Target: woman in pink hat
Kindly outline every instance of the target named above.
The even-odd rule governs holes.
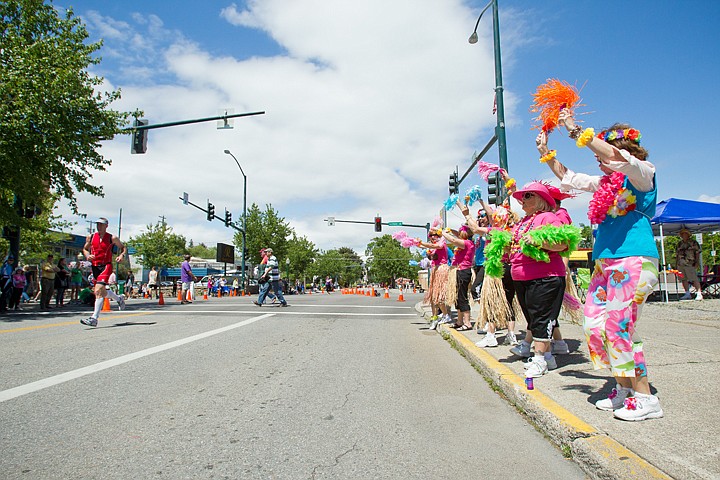
[[[562,223],[554,213],[555,203],[546,186],[539,182],[530,182],[521,189],[514,192],[513,197],[521,203],[525,216],[514,225],[510,234],[509,251],[512,278],[519,303],[528,324],[528,329],[535,344],[535,353],[528,365],[525,377],[540,377],[556,366],[550,344],[553,330],[556,326],[562,304],[565,287],[565,265],[558,252],[568,250],[568,244],[563,242],[535,245],[530,234],[534,231],[546,226],[561,227]],[[532,244],[547,254],[549,262],[541,261],[524,254],[522,250],[522,244]],[[481,232],[490,230],[481,228],[477,230]]]
[[[651,394],[643,350],[643,343],[635,330],[643,304],[657,283],[658,254],[650,222],[655,212],[657,198],[656,167],[647,161],[648,153],[640,144],[641,133],[627,124],[616,124],[596,135],[592,128],[583,129],[576,124],[571,111],[565,109],[560,112],[558,124],[565,127],[578,147],[591,149],[602,175],[589,175],[572,171],[555,159],[556,153],[547,148],[547,136],[542,132],[536,139],[539,151],[557,177],[561,180],[561,188],[593,192],[588,214],[590,221],[598,226],[593,249],[594,267],[585,304],[583,325],[594,369],[609,368],[616,381],[616,386],[607,398],[596,402],[596,408],[613,412],[616,418],[632,421],[663,417],[663,411],[656,396]]]

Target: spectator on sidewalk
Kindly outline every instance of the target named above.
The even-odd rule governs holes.
[[[192,301],[188,299],[188,293],[191,289],[193,284],[197,279],[192,270],[190,263],[191,256],[187,253],[184,257],[184,261],[181,265],[181,280],[182,284],[181,299],[181,304],[192,303]]]
[[[155,266],[153,266],[150,271],[148,275],[148,287],[150,291],[150,298],[152,298],[154,292],[155,299],[159,299],[158,286],[158,274],[157,270]]]
[[[20,305],[21,301],[21,297],[24,289],[26,285],[26,278],[23,269],[18,267],[15,271],[12,276],[12,281],[13,289],[8,307],[10,309],[19,310]]]
[[[57,270],[54,282],[54,286],[56,293],[55,307],[64,307],[64,298],[65,292],[70,285],[70,278],[71,274],[69,269],[67,267],[65,258],[60,258],[57,263]]]
[[[71,302],[79,302],[79,293],[82,287],[82,281],[83,279],[81,266],[79,261],[75,261],[70,263],[70,274]]]
[[[50,253],[41,266],[41,286],[40,309],[43,310],[49,310],[52,297],[55,290],[55,279],[58,268],[54,263],[54,256]]]
[[[701,285],[697,273],[699,269],[701,250],[700,246],[696,239],[691,236],[691,232],[684,228],[679,231],[679,235],[681,239],[677,246],[676,255],[675,259],[678,271],[682,274],[681,280],[685,293],[679,300],[691,300],[690,285],[694,286],[696,291],[696,296],[695,300],[703,300]]]
[[[7,311],[7,305],[12,294],[13,288],[12,276],[14,271],[13,265],[14,263],[14,257],[12,254],[8,254],[0,268],[0,312],[4,312]]]

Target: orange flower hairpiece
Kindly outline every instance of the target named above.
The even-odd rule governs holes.
[[[534,101],[530,109],[531,112],[539,112],[539,116],[534,119],[541,124],[533,128],[540,128],[544,133],[550,133],[557,127],[559,114],[563,108],[572,109],[579,105],[580,97],[577,88],[563,81],[555,79],[549,79],[546,83],[539,86],[533,95]]]

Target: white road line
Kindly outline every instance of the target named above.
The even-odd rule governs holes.
[[[271,312],[227,326],[143,350],[122,356],[68,372],[6,390],[0,392],[0,403],[24,395],[31,393],[116,366],[154,354],[235,329],[272,316]]]
[[[328,316],[355,316],[378,317],[394,316],[411,317],[417,317],[417,313],[359,313],[337,312],[300,312],[283,309],[281,311],[273,312],[271,314],[283,315]],[[220,313],[237,314],[241,314],[257,312],[257,308],[253,308],[250,312],[241,310],[166,310],[161,312],[153,311],[157,313],[168,314],[182,314],[186,315],[199,314],[216,314]],[[268,311],[276,307],[266,307]]]

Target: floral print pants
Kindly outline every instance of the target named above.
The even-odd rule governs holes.
[[[614,377],[638,377],[647,376],[647,372],[643,350],[643,342],[635,331],[636,323],[640,315],[642,306],[658,281],[658,259],[642,257],[596,259],[589,286],[584,311],[584,322],[583,326],[587,341],[591,360],[595,369],[610,368]]]

